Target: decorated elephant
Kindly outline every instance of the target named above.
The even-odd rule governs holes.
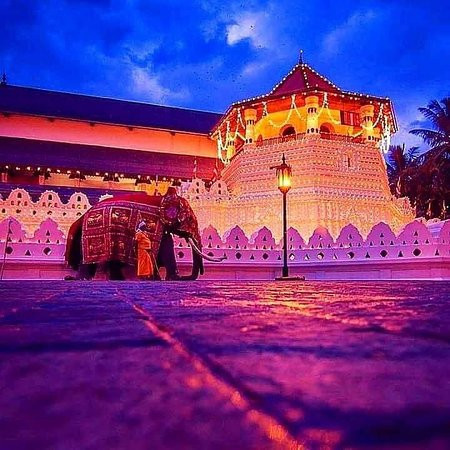
[[[110,279],[124,279],[122,269],[126,266],[136,266],[136,255],[134,238],[137,225],[144,220],[151,245],[149,251],[154,261],[166,268],[166,279],[197,279],[199,275],[204,273],[203,258],[218,263],[222,258],[213,258],[202,253],[202,246],[196,217],[187,200],[177,195],[175,188],[170,188],[165,196],[150,196],[141,192],[119,195],[102,201],[91,208],[71,226],[68,235],[65,257],[69,266],[78,272],[77,279],[92,279],[99,264],[104,264],[108,270]],[[184,277],[179,277],[176,266],[172,234],[185,238],[193,249],[193,263],[191,275]]]

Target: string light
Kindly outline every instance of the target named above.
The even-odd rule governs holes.
[[[382,125],[382,129],[381,138],[379,142],[379,147],[382,152],[386,154],[389,150],[391,137],[391,131],[389,119],[387,114],[383,116]]]
[[[230,130],[230,121],[227,119],[226,124],[225,145],[223,142],[222,134],[220,128],[217,130],[218,132],[217,136],[218,156],[222,163],[227,164],[229,163],[229,159],[227,154],[229,146],[234,145],[238,136],[241,140],[245,141],[245,137],[239,132],[239,124],[237,119],[236,129],[233,136]],[[240,121],[242,121],[242,118],[240,114],[240,110],[238,110],[238,120],[240,117]]]
[[[245,125],[243,120],[242,117],[241,112],[241,108],[239,108],[237,112],[237,121],[238,127],[239,123],[240,123],[245,130]]]
[[[288,124],[294,111],[300,121],[304,121],[307,119],[302,116],[296,103],[296,95],[308,96],[313,92],[317,95],[321,90],[311,90],[312,86],[308,77],[308,71],[312,73],[334,88],[336,92],[323,92],[323,101],[320,109],[317,113],[312,113],[317,119],[326,111],[328,119],[334,124],[341,125],[341,121],[334,118],[331,111],[328,98],[330,95],[335,97],[346,98],[353,100],[361,100],[365,98],[372,104],[378,100],[380,106],[375,120],[372,124],[368,126],[363,123],[360,124],[361,130],[354,134],[349,134],[350,137],[357,137],[361,135],[364,130],[371,131],[381,123],[381,138],[379,142],[380,147],[385,153],[389,148],[392,126],[389,115],[389,111],[385,114],[384,109],[389,98],[377,97],[350,91],[343,91],[329,80],[318,73],[307,64],[301,63],[295,66],[268,94],[252,97],[232,104],[226,113],[225,119],[235,112],[236,128],[234,132],[234,137],[230,129],[230,119],[226,119],[225,143],[223,137],[222,122],[213,133],[217,133],[217,142],[219,159],[225,164],[229,164],[229,159],[227,153],[230,144],[233,145],[238,137],[245,141],[245,137],[239,133],[240,127],[246,129],[242,114],[243,105],[250,102],[261,101],[263,108],[262,117],[268,117],[268,123],[273,127],[278,129],[282,128]],[[286,117],[283,121],[278,123],[271,118],[268,108],[269,97],[273,96],[281,85],[298,69],[300,69],[304,80],[307,91],[292,94],[290,107]],[[278,96],[272,100],[283,99],[287,97],[284,95]],[[319,88],[317,82],[314,87]]]
[[[229,160],[227,157],[228,140],[229,136],[229,121],[226,122],[227,129],[225,137],[226,141],[224,146],[222,139],[222,134],[220,128],[218,130],[217,147],[218,145],[218,156],[222,163],[226,164],[226,166],[229,162]],[[222,155],[225,154],[225,157]]]
[[[286,118],[283,122],[279,124],[275,123],[272,119],[268,119],[269,123],[271,126],[279,129],[283,127],[287,124],[289,123],[291,116],[293,111],[295,111],[299,119],[303,121],[306,120],[301,114],[296,104],[296,94],[292,94],[291,97],[291,102],[289,112]],[[267,102],[263,100],[263,117],[269,116],[269,113],[267,107]]]
[[[328,97],[328,93],[325,92],[324,95],[322,110],[322,112],[324,108],[326,108],[329,119],[335,124],[341,124],[341,121],[339,120],[334,119],[331,114],[329,107]],[[319,115],[320,117],[320,114]]]

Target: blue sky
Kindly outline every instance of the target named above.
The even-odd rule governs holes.
[[[419,124],[422,118],[416,108],[426,105],[429,100],[450,95],[450,26],[448,20],[450,0],[415,0],[375,1],[341,0],[337,2],[309,0],[230,1],[200,0],[0,0],[1,33],[0,46],[0,69],[6,71],[9,83],[51,89],[122,98],[223,112],[231,102],[266,92],[284,76],[298,60],[299,49],[304,49],[304,60],[343,89],[390,97],[394,103],[401,129],[394,141],[411,145],[421,141],[406,132]]]

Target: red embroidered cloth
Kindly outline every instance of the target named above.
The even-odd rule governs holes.
[[[152,243],[152,251],[156,258],[159,247],[163,230],[160,218],[160,210],[158,206],[128,201],[120,201],[110,202],[106,201],[98,203],[85,214],[82,232],[83,233],[82,244],[83,263],[100,263],[112,260],[120,261],[126,264],[136,265],[136,256],[134,238],[137,224],[144,220],[147,224],[149,237]]]

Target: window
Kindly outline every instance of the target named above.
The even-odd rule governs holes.
[[[282,136],[288,136],[295,135],[295,130],[293,126],[289,126],[285,128],[282,133]]]
[[[331,129],[329,125],[321,125],[320,128],[320,135],[322,138],[329,139],[331,138],[331,133],[332,133]]]
[[[360,118],[359,113],[343,111],[340,111],[341,121],[342,124],[345,125],[356,126],[360,126]]]

